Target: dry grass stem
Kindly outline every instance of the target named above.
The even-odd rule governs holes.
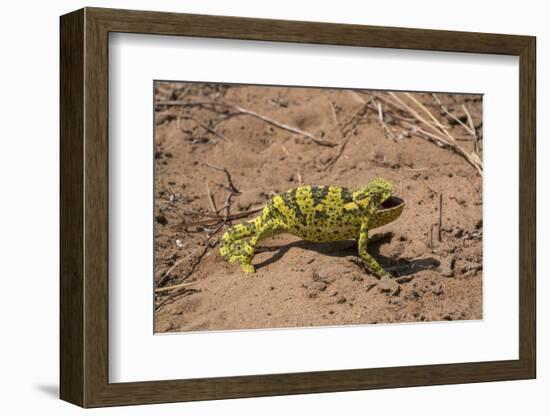
[[[432,96],[436,102],[440,107],[445,114],[453,119],[456,123],[460,125],[471,135],[475,138],[476,136],[475,130],[473,130],[453,114],[449,111],[447,107],[443,105],[438,96],[434,93],[432,93]]]
[[[378,110],[378,114],[379,120],[382,126],[387,137],[393,140],[394,141],[396,141],[396,138],[389,128],[384,120],[384,116],[381,104],[377,100],[376,105]]]
[[[464,104],[462,104],[463,111],[465,112],[470,129],[475,133],[473,133],[475,140],[474,144],[475,146],[475,151],[478,155],[480,150],[479,145],[478,136],[476,132],[475,127],[472,116]]]
[[[470,153],[460,146],[453,136],[438,122],[443,128],[435,126],[433,122],[430,122],[417,111],[398,97],[395,93],[391,92],[387,93],[387,96],[381,93],[366,92],[366,93],[404,113],[408,113],[419,123],[425,126],[425,130],[416,124],[410,123],[406,118],[392,113],[391,117],[402,127],[408,130],[413,134],[432,142],[440,146],[456,153],[468,161],[482,177],[483,169],[482,162],[478,155],[474,152]],[[413,98],[414,102],[418,102],[422,111],[431,114],[431,118],[435,118],[427,108]],[[441,136],[442,132],[446,137]]]

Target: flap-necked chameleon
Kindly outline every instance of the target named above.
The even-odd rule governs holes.
[[[301,186],[287,191],[274,197],[266,205],[260,215],[251,220],[231,227],[222,237],[220,251],[224,259],[229,262],[238,261],[244,273],[253,273],[255,269],[251,262],[254,255],[256,245],[261,239],[281,233],[289,233],[311,242],[325,242],[352,239],[358,240],[358,253],[365,263],[368,270],[379,277],[387,277],[388,273],[379,264],[367,251],[368,231],[396,220],[401,214],[405,204],[403,200],[393,195],[394,187],[392,183],[382,177],[370,181],[367,185],[351,190],[345,187],[331,186]]]

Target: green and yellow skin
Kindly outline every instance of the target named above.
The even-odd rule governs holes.
[[[244,273],[252,273],[256,270],[252,264],[256,244],[261,240],[280,233],[289,233],[308,241],[317,242],[326,242],[351,239],[358,240],[358,252],[370,272],[381,278],[390,276],[367,251],[368,231],[396,220],[401,215],[405,201],[393,196],[394,188],[392,183],[382,178],[377,178],[354,190],[343,187],[331,186],[303,186],[292,189],[274,197],[265,207],[258,217],[230,228],[222,237],[220,251],[224,259],[229,262],[238,261]]]

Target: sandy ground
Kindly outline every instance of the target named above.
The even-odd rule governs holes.
[[[166,332],[385,323],[422,321],[482,319],[482,179],[474,168],[462,157],[414,135],[407,137],[398,136],[404,130],[389,123],[395,141],[385,133],[377,112],[370,108],[358,113],[369,94],[344,90],[157,82],[155,96],[155,282],[158,288],[156,293],[155,332]],[[384,267],[389,268],[400,285],[399,293],[385,291],[362,266],[353,241],[319,244],[302,241],[290,235],[281,235],[261,242],[254,263],[258,271],[252,276],[243,275],[237,264],[228,264],[219,256],[217,242],[226,227],[215,226],[209,192],[222,218],[261,207],[275,194],[302,184],[340,185],[352,188],[380,176],[391,180],[407,204],[401,217],[393,223],[372,232],[380,237],[370,245],[370,250]],[[340,157],[334,160],[342,147],[323,146],[300,134],[296,134],[249,115],[234,115],[235,108],[218,106],[214,112],[202,106],[161,105],[166,101],[230,103],[310,133],[321,140],[341,144],[348,141]],[[463,106],[471,115],[479,137],[482,133],[482,96],[438,94],[440,99],[456,117],[468,124]],[[415,94],[469,153],[475,148],[464,127],[443,112],[430,94]],[[231,190],[226,173],[215,168],[226,168],[240,194],[233,194],[228,212],[224,208]],[[161,289],[183,283],[190,285],[171,290]],[[443,205],[439,231],[439,199]]]

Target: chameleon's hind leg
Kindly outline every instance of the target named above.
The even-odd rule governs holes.
[[[372,255],[369,254],[367,250],[368,234],[368,224],[362,224],[360,231],[358,242],[358,252],[360,256],[365,263],[368,270],[380,278],[389,278],[389,275]]]
[[[271,220],[262,220],[258,225],[256,233],[247,241],[243,242],[242,249],[242,257],[240,260],[241,269],[247,274],[256,272],[252,264],[252,260],[254,256],[256,244],[263,239],[281,232],[281,231],[275,222]]]

